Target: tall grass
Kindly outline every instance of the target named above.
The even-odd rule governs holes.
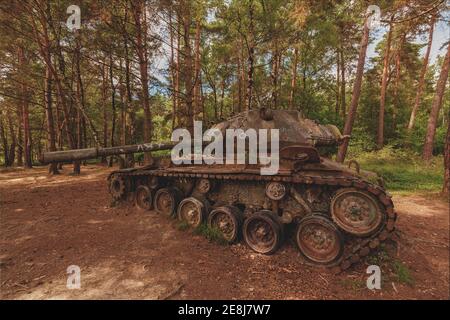
[[[347,158],[348,160],[355,159],[360,163],[361,169],[372,171],[380,175],[385,181],[388,190],[404,193],[423,191],[438,192],[442,190],[444,172],[443,165],[443,156],[434,157],[432,161],[428,164],[422,161],[419,155],[413,152],[387,147],[378,151],[360,153]]]

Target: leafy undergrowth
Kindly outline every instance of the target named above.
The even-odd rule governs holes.
[[[220,231],[216,228],[211,227],[206,224],[201,224],[201,225],[194,229],[193,228],[193,233],[204,237],[210,241],[221,245],[225,245],[228,243],[227,242],[223,237]],[[178,230],[183,231],[190,229],[190,228],[189,224],[185,221],[179,221],[176,226]]]
[[[398,282],[406,284],[413,286],[415,282],[415,280],[411,274],[411,273],[408,267],[400,261],[395,259],[392,263],[393,268],[398,281]]]
[[[221,245],[226,245],[227,243],[225,239],[223,237],[221,233],[218,228],[211,227],[206,224],[201,224],[200,226],[195,229],[194,228],[194,233],[197,234],[204,236],[207,239],[212,242],[214,242]]]
[[[387,244],[381,244],[378,249],[365,258],[366,265],[374,265],[379,267],[381,271],[381,289],[392,288],[397,291],[396,284],[405,285],[413,288],[415,285],[415,279],[409,267],[395,256],[396,244],[391,242]],[[346,289],[356,293],[367,289],[367,275],[363,273],[359,275],[347,275],[347,277],[339,280],[339,284]]]
[[[413,287],[415,283],[415,280],[408,266],[401,261],[394,257],[394,254],[390,253],[393,249],[393,248],[388,249],[385,244],[381,244],[377,251],[374,252],[366,258],[366,262],[371,265],[378,265],[383,270],[388,270],[384,277],[382,277],[382,284],[386,285],[390,282],[394,282],[407,285]]]
[[[410,193],[419,191],[440,192],[443,184],[443,160],[442,156],[434,157],[432,161],[428,164],[421,160],[420,156],[412,152],[387,147],[381,150],[372,152],[361,153],[353,157],[348,157],[348,159],[356,159],[360,165],[361,169],[375,172],[383,178],[389,191],[394,191],[400,193]]]
[[[176,226],[177,226],[177,229],[181,231],[185,231],[185,230],[189,229],[189,224],[185,221],[181,221],[179,222],[178,222]]]

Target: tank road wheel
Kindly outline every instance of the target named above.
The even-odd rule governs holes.
[[[127,184],[125,178],[119,175],[112,175],[109,182],[109,191],[113,199],[117,201],[123,199],[125,196],[127,192]]]
[[[209,215],[208,218],[208,226],[213,227],[218,229],[223,237],[228,243],[232,243],[236,241],[239,237],[239,233],[242,225],[242,214],[239,209],[233,206],[225,206],[214,209]]]
[[[155,211],[168,217],[173,217],[175,214],[177,206],[179,202],[180,197],[179,192],[173,188],[161,188],[155,193],[154,200],[154,207]]]
[[[205,203],[193,197],[188,197],[180,202],[178,209],[178,216],[179,220],[187,222],[189,226],[194,228],[198,227],[205,221],[207,210]]]
[[[196,187],[199,192],[203,194],[205,194],[209,192],[212,188],[212,183],[210,180],[206,179],[201,179],[197,181],[197,183]]]
[[[344,247],[344,243],[342,235],[335,225],[329,220],[323,216],[317,215],[313,215],[305,218],[300,221],[295,232],[295,237],[296,243],[302,255],[308,260],[315,263],[325,265],[329,265],[339,260],[343,252]]]
[[[334,222],[343,230],[351,234],[359,236],[366,236],[374,233],[380,226],[384,220],[384,214],[377,200],[369,194],[365,192],[351,188],[349,189],[343,189],[337,192],[331,203],[331,214]]]
[[[153,198],[152,193],[149,187],[142,185],[140,185],[136,190],[135,203],[138,208],[142,210],[146,210],[147,211],[152,209],[152,202]]]
[[[264,254],[272,254],[277,250],[281,243],[282,239],[282,230],[283,226],[273,217],[271,212],[265,211],[261,211],[254,214],[245,220],[243,227],[243,236],[245,241],[250,248],[256,252]]]

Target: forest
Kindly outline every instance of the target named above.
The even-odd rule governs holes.
[[[11,0],[0,3],[0,165],[30,168],[38,165],[41,152],[50,151],[168,141],[174,128],[192,129],[194,120],[203,120],[204,128],[246,110],[264,107],[274,109],[297,109],[307,118],[339,126],[343,134],[352,136],[338,150],[335,159],[341,162],[350,157],[356,157],[371,169],[383,174],[394,189],[405,182],[409,188],[439,190],[448,193],[450,172],[450,92],[447,88],[450,58],[449,8],[444,0],[341,1],[335,0],[173,0],[89,0],[79,1]],[[374,3],[381,11],[379,26],[371,26],[367,8]],[[446,39],[439,45],[437,58],[431,59],[437,27]],[[75,4],[79,9],[79,28],[73,28],[74,11],[70,7]],[[48,173],[57,174],[62,165],[50,164]],[[73,173],[80,173],[81,163],[74,162]],[[113,166],[113,158],[100,160]]]
[[[450,1],[439,0],[0,0],[0,299],[93,299],[200,300],[207,307],[207,299],[229,300],[232,307],[245,306],[235,300],[267,299],[277,313],[274,300],[419,299],[449,299],[450,92],[449,87],[450,51]],[[231,150],[237,150],[242,163],[195,161],[228,158],[205,143],[202,156],[197,158],[204,132],[213,125],[222,130],[242,128],[253,134],[234,134]],[[174,132],[189,133],[196,143],[182,150],[182,157],[169,157],[178,146]],[[280,149],[273,145],[272,130],[266,146],[256,129],[278,129]],[[274,148],[277,169],[265,175],[262,169],[271,169]],[[250,160],[258,150],[258,162]],[[187,163],[176,162],[186,155]]]

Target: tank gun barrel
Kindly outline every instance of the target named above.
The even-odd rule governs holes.
[[[128,145],[103,148],[92,148],[68,150],[41,153],[40,161],[42,164],[46,164],[60,162],[68,162],[72,161],[93,159],[104,156],[108,156],[126,154],[130,154],[140,152],[147,152],[170,149],[177,144],[169,141],[168,143],[148,143],[133,145]]]

